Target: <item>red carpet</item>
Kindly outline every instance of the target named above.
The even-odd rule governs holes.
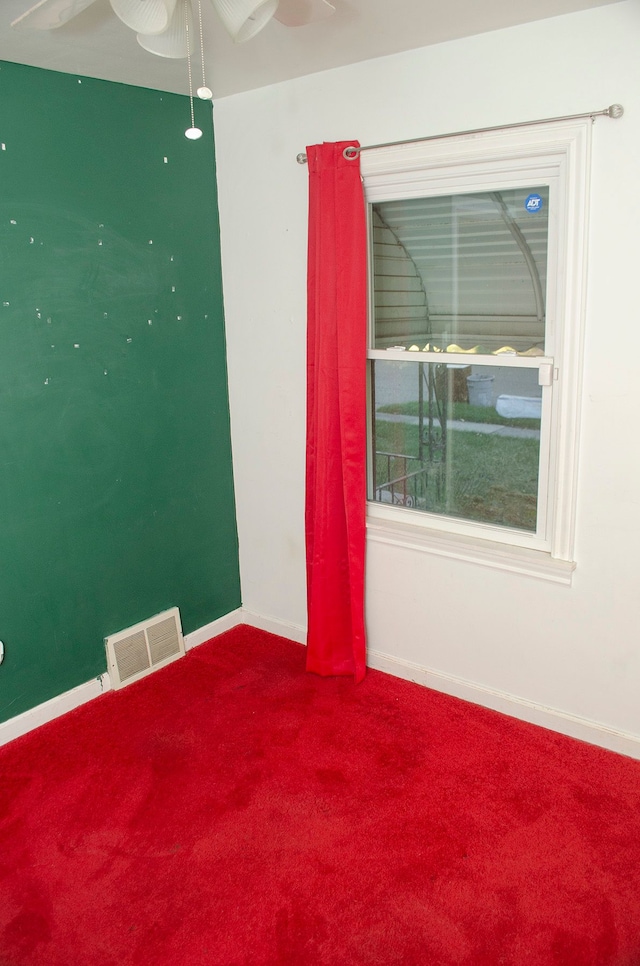
[[[110,693],[0,750],[0,966],[458,966],[637,966],[640,962],[640,764],[376,672],[355,687],[350,679],[322,679],[304,673],[304,649],[280,638],[240,627],[189,653],[185,659],[118,693]]]

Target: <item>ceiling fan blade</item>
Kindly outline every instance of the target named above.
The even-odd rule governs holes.
[[[299,27],[328,18],[334,14],[336,10],[335,6],[327,0],[280,0],[274,19],[289,27]]]
[[[40,0],[36,4],[12,22],[11,27],[17,26],[43,30],[51,30],[63,25],[92,4],[96,0]]]

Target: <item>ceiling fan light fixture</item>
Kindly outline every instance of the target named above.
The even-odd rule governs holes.
[[[176,0],[110,0],[111,7],[120,20],[131,29],[143,35],[154,35],[159,34],[167,30],[169,26],[176,7]]]
[[[138,44],[148,52],[170,59],[180,59],[185,58],[194,51],[194,39],[191,3],[184,4],[181,0],[174,9],[169,25],[166,30],[159,34],[151,34],[137,33]]]
[[[237,43],[245,42],[253,37],[266,25],[276,12],[278,5],[278,0],[211,0],[213,6],[231,37]]]

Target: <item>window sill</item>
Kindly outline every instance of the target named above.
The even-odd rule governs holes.
[[[395,546],[452,558],[567,585],[571,585],[575,562],[554,558],[548,553],[449,533],[439,532],[416,526],[369,516],[367,523],[367,539],[371,542]]]

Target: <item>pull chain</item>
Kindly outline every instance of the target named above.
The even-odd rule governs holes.
[[[211,100],[213,96],[211,89],[206,85],[205,70],[204,43],[203,36],[202,13],[202,9],[201,0],[198,0],[198,19],[199,29],[200,51],[202,75],[202,86],[197,89],[197,94],[199,98],[206,100]]]
[[[183,0],[184,4],[187,53],[187,63],[190,107],[191,123],[191,127],[185,131],[185,136],[192,141],[201,138],[203,133],[201,129],[195,126],[193,87],[191,56],[191,44],[189,18],[189,0]]]

